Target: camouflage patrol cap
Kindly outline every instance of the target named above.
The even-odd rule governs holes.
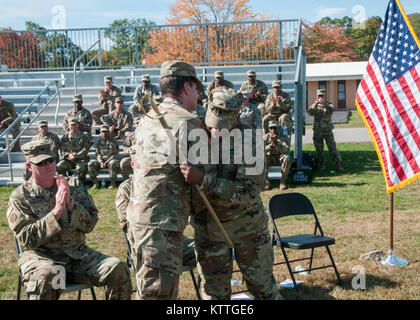
[[[281,87],[282,85],[280,80],[274,80],[272,83],[272,87],[274,88],[275,87]]]
[[[46,120],[41,120],[36,123],[38,123],[38,127],[47,126],[48,125],[48,121]]]
[[[141,76],[141,81],[150,81],[150,75],[149,74],[145,74]]]
[[[325,89],[318,89],[317,92],[317,96],[325,96]]]
[[[69,124],[79,124],[79,122],[77,118],[72,118],[69,120]]]
[[[25,144],[21,147],[21,149],[24,153],[25,156],[27,160],[28,161],[35,164],[38,164],[46,159],[55,158],[55,153],[51,150],[51,146],[49,142],[45,140],[40,140],[36,141],[32,141]]]
[[[160,72],[160,79],[161,79],[168,76],[189,76],[194,78],[196,82],[197,86],[197,89],[199,89],[203,86],[201,82],[197,77],[196,72],[194,67],[187,63],[179,60],[169,60],[171,61],[166,61],[161,65]]]
[[[247,72],[247,76],[256,76],[256,71],[254,70],[248,70]]]
[[[217,71],[215,71],[215,78],[222,77],[224,77],[224,72],[219,70]]]
[[[206,125],[213,128],[220,129],[226,128],[226,129],[230,130],[236,122],[240,109],[242,105],[243,97],[241,93],[237,93],[234,89],[228,89],[224,87],[218,87],[212,91],[212,98],[209,102],[205,120]]]
[[[269,121],[268,125],[268,129],[269,128],[275,127],[278,128],[278,123],[275,121]]]
[[[73,102],[79,101],[83,101],[82,96],[83,95],[74,95],[73,98]]]
[[[105,76],[104,78],[104,82],[112,82],[112,76]]]
[[[109,132],[109,125],[101,125],[100,130],[100,132]]]
[[[115,100],[116,103],[120,102],[124,102],[124,101],[123,97],[117,97]]]

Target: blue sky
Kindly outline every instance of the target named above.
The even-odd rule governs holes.
[[[116,19],[129,18],[145,18],[164,25],[165,18],[169,15],[169,7],[175,0],[116,0],[74,0],[70,1],[56,0],[43,0],[39,1],[27,0],[1,0],[0,9],[0,27],[11,27],[16,30],[21,30],[25,28],[24,22],[30,20],[49,28],[55,24],[64,22],[57,19],[57,10],[65,9],[65,25],[67,28],[106,27]],[[250,5],[256,12],[260,12],[273,19],[287,19],[302,18],[313,22],[319,20],[322,16],[341,17],[346,15],[357,19],[361,17],[379,16],[383,17],[388,0],[350,0],[346,1],[328,0],[297,0],[293,1],[287,0],[250,0]],[[406,13],[420,12],[420,0],[400,0]]]

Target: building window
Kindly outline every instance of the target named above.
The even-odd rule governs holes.
[[[339,80],[341,81],[337,81],[337,96],[338,106],[337,104],[338,109],[346,109],[346,81],[344,80]]]

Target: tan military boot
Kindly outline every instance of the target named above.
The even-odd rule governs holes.
[[[341,162],[336,162],[336,171],[341,172],[345,171],[344,170],[341,164]]]
[[[109,189],[113,189],[117,187],[116,184],[116,180],[114,179],[110,181],[112,182],[111,183],[109,187],[107,188]]]
[[[287,174],[286,176],[284,175],[283,175],[280,181],[280,185],[279,188],[282,192],[282,190],[286,190],[287,188],[286,182],[287,178]]]
[[[95,179],[92,179],[93,183],[93,187],[92,185],[91,189],[100,189],[100,186],[98,181],[96,177]]]

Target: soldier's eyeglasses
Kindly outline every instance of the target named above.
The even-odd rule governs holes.
[[[51,159],[47,159],[37,164],[34,165],[41,167],[51,163],[55,161],[55,159],[53,158],[49,158]]]

